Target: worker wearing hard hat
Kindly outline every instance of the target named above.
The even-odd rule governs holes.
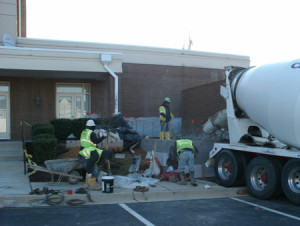
[[[194,156],[197,150],[192,141],[188,139],[180,139],[182,140],[177,140],[175,144],[175,149],[177,153],[178,157],[178,171],[180,174],[180,178],[181,180],[177,183],[181,185],[186,185],[185,170],[185,166],[188,165],[190,177],[191,185],[196,186],[198,185],[195,181],[194,174]]]
[[[78,155],[78,158],[82,165],[85,169],[87,172],[87,176],[88,178],[84,187],[93,190],[101,190],[101,187],[97,185],[96,179],[98,174],[98,168],[97,163],[99,163],[100,159],[111,159],[112,157],[113,152],[110,150],[102,150],[97,148],[96,145],[101,142],[107,137],[103,136],[99,138],[98,138],[96,134],[93,132],[96,126],[93,120],[88,120],[86,124],[86,129],[82,131],[80,140],[81,146],[80,148],[81,150]]]
[[[166,97],[164,100],[163,104],[161,105],[159,109],[160,115],[160,124],[161,128],[160,133],[160,139],[163,140],[164,140],[164,131],[165,133],[165,138],[166,140],[170,140],[169,123],[174,116],[170,111],[170,110],[169,106],[171,101],[169,97]]]

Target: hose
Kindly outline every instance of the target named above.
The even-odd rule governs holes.
[[[63,192],[58,190],[51,190],[51,193],[47,194],[46,195],[45,199],[40,199],[40,198],[29,200],[27,203],[31,206],[36,207],[41,206],[45,204],[47,204],[51,206],[59,206],[64,204],[65,198]],[[75,206],[82,205],[86,203],[86,201],[79,199],[71,199],[67,201],[66,200],[66,204],[70,206]]]
[[[67,201],[66,204],[70,206],[76,206],[85,204],[85,201],[80,199],[71,199]]]
[[[48,205],[55,206],[60,205],[64,203],[64,195],[61,191],[57,190],[53,193],[47,194],[45,200],[45,201]]]
[[[33,199],[28,201],[27,203],[31,206],[34,207],[38,207],[44,204],[45,204],[45,199],[41,199],[37,198],[38,199]]]

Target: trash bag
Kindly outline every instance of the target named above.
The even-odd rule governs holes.
[[[116,134],[123,142],[123,150],[127,150],[132,146],[138,143],[144,138],[131,128],[131,126],[129,126],[128,122],[123,118],[121,114],[118,115],[114,116],[111,118],[109,120],[106,124],[100,124],[96,126],[96,130],[104,130],[109,131],[110,136],[111,135]]]
[[[111,128],[121,128],[119,127],[130,129],[133,127],[129,126],[128,122],[125,120],[121,114],[117,115],[116,115],[112,117],[111,122]]]
[[[147,177],[158,176],[160,173],[160,167],[159,167],[157,162],[156,162],[155,158],[151,157],[153,156],[153,152],[152,150],[152,155],[150,157],[151,160],[149,168],[145,170],[143,174],[141,174],[145,177]]]
[[[178,169],[178,156],[176,151],[175,146],[171,146],[169,151],[169,155],[166,164],[167,162],[167,166],[171,166],[175,169]]]
[[[119,128],[118,131],[121,140],[122,138],[123,142],[123,149],[126,150],[130,148],[133,145],[139,142],[144,138],[136,132],[130,129],[123,128]]]

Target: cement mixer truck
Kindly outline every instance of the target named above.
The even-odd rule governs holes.
[[[236,186],[246,184],[249,192],[252,196],[262,199],[269,199],[280,195],[283,191],[287,198],[296,204],[300,204],[300,59],[294,61],[263,65],[258,67],[243,68],[230,66],[225,68],[226,72],[226,86],[221,86],[220,93],[226,102],[226,109],[213,116],[203,125],[203,130],[207,133],[220,129],[228,131],[228,143],[215,143],[209,154],[209,160],[205,163],[207,167],[214,167],[215,176],[219,184],[226,187]]]

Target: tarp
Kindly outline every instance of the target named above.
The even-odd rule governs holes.
[[[114,116],[110,119],[106,125],[102,124],[96,126],[96,129],[104,129],[111,132],[116,134],[117,133],[119,137],[123,142],[123,150],[127,150],[133,145],[139,142],[144,138],[131,128],[128,123],[121,114]]]

